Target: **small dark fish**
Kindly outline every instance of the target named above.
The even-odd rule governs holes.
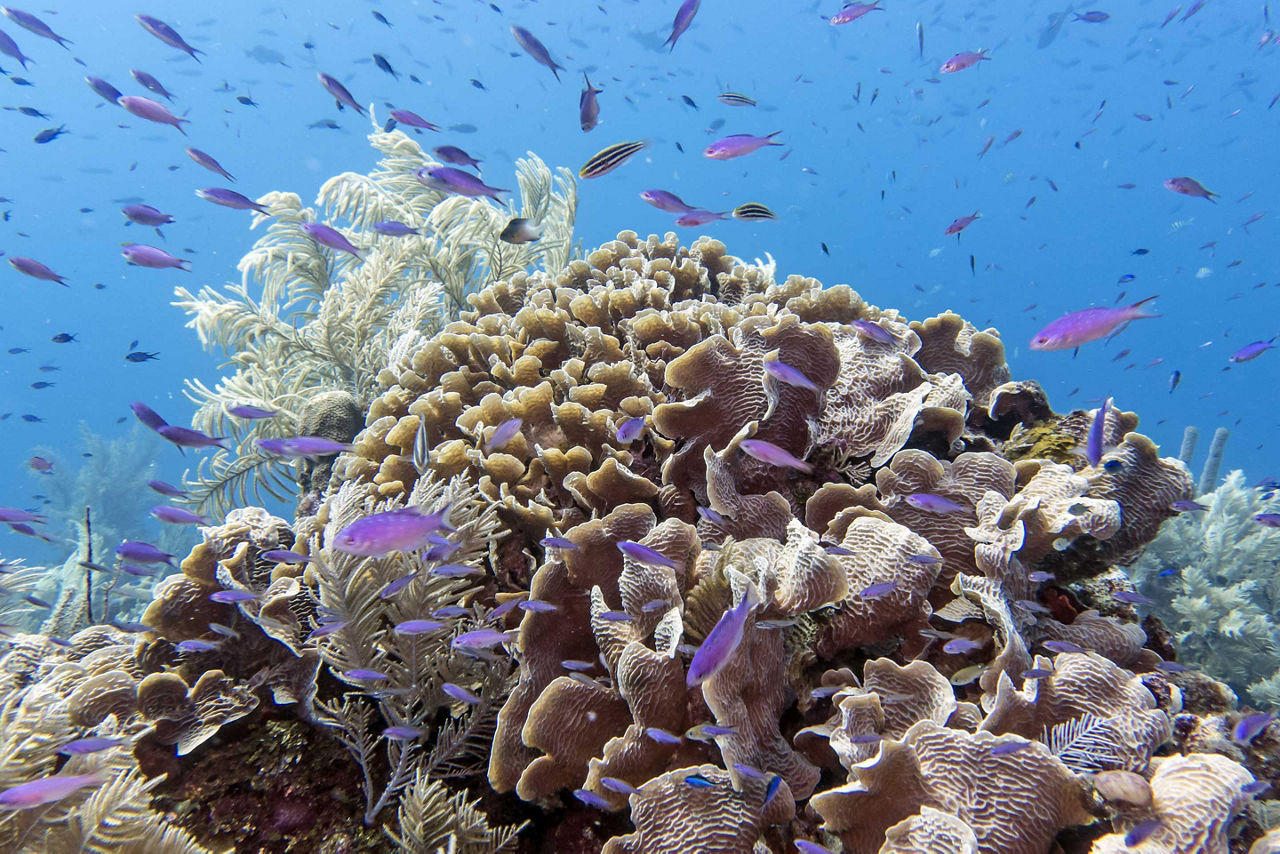
[[[608,800],[599,795],[584,789],[579,788],[573,791],[573,795],[581,802],[587,806],[602,810],[609,810],[613,808]]]
[[[398,122],[409,126],[439,132],[440,127],[426,120],[412,111],[401,109],[390,110],[390,115]]]
[[[365,115],[364,108],[359,105],[346,87],[332,76],[321,72],[317,76],[322,85],[335,99],[340,109],[344,106],[348,106],[361,115]]]
[[[732,216],[736,219],[744,221],[763,220],[776,220],[777,216],[773,211],[764,205],[759,203],[749,202],[740,205],[732,211]]]
[[[61,46],[69,50],[66,46],[72,42],[55,33],[48,25],[35,15],[25,11],[6,6],[0,6],[0,12],[21,27],[41,37],[55,41]]]
[[[1134,255],[1141,256],[1149,254],[1149,250],[1145,248],[1140,248],[1132,251],[1131,254]]]
[[[1086,12],[1082,14],[1076,13],[1074,21],[1080,21],[1090,23],[1099,23],[1107,21],[1110,17],[1108,13],[1095,10]]]
[[[633,156],[648,146],[648,142],[642,141],[618,143],[607,147],[589,159],[579,171],[579,177],[584,179],[600,177],[614,170],[626,162]]]
[[[376,20],[388,27],[392,27],[393,26],[385,16],[377,10],[373,10],[371,13]]]
[[[172,101],[174,96],[159,80],[149,73],[138,69],[131,69],[130,74],[138,83],[148,90],[165,98]]]
[[[694,100],[690,96],[686,95],[682,95],[681,98],[684,103],[692,108],[696,110],[700,109]]]
[[[154,353],[149,353],[142,351],[134,351],[127,354],[124,358],[129,361],[135,363],[141,363],[146,361],[158,359],[158,352]]]
[[[43,119],[49,119],[48,115],[33,107],[25,106],[19,106],[16,110],[25,116]]]
[[[243,105],[253,107],[257,107],[260,105],[249,96],[244,95],[236,96],[236,100]]]
[[[78,341],[77,335],[75,334],[63,332],[51,337],[51,341],[54,343],[69,343]]]
[[[375,52],[372,56],[375,64],[379,69],[398,80],[398,74],[393,68],[387,59],[382,55]]]
[[[480,161],[472,157],[466,152],[460,148],[446,145],[434,148],[433,151],[442,162],[457,165],[461,165],[473,168],[479,169]]]
[[[715,786],[714,782],[709,779],[700,773],[695,772],[684,777],[683,779],[685,783],[694,788],[709,788]]]
[[[65,124],[55,128],[48,128],[38,133],[33,139],[38,144],[45,144],[54,140],[67,132]]]

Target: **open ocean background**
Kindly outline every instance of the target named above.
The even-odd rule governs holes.
[[[1039,2],[886,2],[885,8],[839,28],[826,23],[840,3],[707,0],[672,53],[662,47],[679,3],[625,0],[259,4],[47,2],[28,8],[73,42],[69,51],[1,19],[0,25],[35,61],[27,71],[5,56],[0,84],[0,250],[39,259],[67,278],[69,289],[0,269],[0,505],[80,515],[87,482],[146,473],[176,483],[193,460],[137,427],[127,403],[142,400],[173,423],[186,424],[194,407],[181,394],[185,377],[216,382],[222,355],[205,353],[172,300],[174,286],[222,285],[262,230],[248,231],[251,216],[196,199],[194,189],[228,186],[251,197],[289,189],[309,203],[329,176],[373,167],[369,120],[336,108],[315,74],[331,73],[383,122],[390,107],[410,109],[445,129],[419,137],[424,148],[456,144],[482,160],[487,183],[514,188],[513,161],[528,151],[576,171],[593,153],[615,142],[648,138],[653,146],[611,175],[581,182],[577,235],[588,249],[629,228],[643,235],[673,230],[672,216],[648,207],[637,194],[659,188],[716,211],[754,200],[778,212],[778,222],[721,222],[681,231],[682,243],[711,233],[744,260],[773,255],[780,270],[853,286],[868,301],[920,320],[948,309],[1001,332],[1015,377],[1040,380],[1057,412],[1093,407],[1106,396],[1143,417],[1139,428],[1176,456],[1185,424],[1201,428],[1196,474],[1215,427],[1231,429],[1223,470],[1243,468],[1250,483],[1280,472],[1276,399],[1280,351],[1234,366],[1228,355],[1280,331],[1276,146],[1280,119],[1280,14],[1261,3],[1211,0],[1190,18],[1160,25],[1176,0],[1074,7],[1109,12],[1102,24],[1068,20],[1045,47],[1049,17],[1067,7]],[[1071,352],[1033,353],[1025,344],[1045,324],[1068,311],[1153,296],[1162,318],[1138,321],[1115,338]],[[101,76],[126,94],[150,95],[129,77],[130,67],[150,71],[172,91],[189,135],[136,118],[90,91],[83,75]],[[777,131],[782,144],[727,163],[708,160],[699,152],[721,135]],[[192,273],[131,267],[119,255],[121,242],[156,244],[191,261]],[[69,547],[0,533],[0,556],[61,562]],[[205,55],[199,63],[146,33],[132,17],[140,11],[164,19]],[[159,240],[150,229],[126,225],[119,208],[132,200],[150,204],[176,217]],[[117,496],[94,512],[132,514],[141,539],[157,533],[145,509],[164,500],[143,489],[134,506]],[[527,27],[565,68],[559,82],[521,50],[508,28]],[[601,88],[601,126],[587,134],[577,124],[583,71]],[[1216,204],[1171,193],[1160,182],[1172,176],[1191,176],[1221,195]],[[992,60],[953,75],[936,73],[950,55],[988,48]],[[187,158],[188,144],[210,153],[238,179],[231,185]],[[942,233],[952,219],[982,211],[958,242]],[[737,91],[758,100],[757,108],[718,104],[720,92]],[[135,365],[122,358],[131,349],[160,353],[158,360]],[[53,462],[53,474],[34,473],[26,462],[37,453]],[[33,136],[62,124],[67,134],[42,145]],[[373,65],[376,51],[400,74],[398,81]],[[110,456],[102,440],[135,437]],[[78,335],[75,343],[51,343],[63,331]],[[47,120],[8,110],[37,107]]]

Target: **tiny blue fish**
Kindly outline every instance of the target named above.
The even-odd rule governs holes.
[[[753,609],[760,601],[754,584],[749,584],[738,604],[724,613],[698,648],[690,664],[687,676],[687,686],[691,688],[700,685],[722,669],[741,643],[747,618]]]
[[[548,536],[539,541],[544,548],[554,548],[574,550],[578,549],[577,545],[566,538],[558,536]]]
[[[898,585],[898,581],[886,581],[871,585],[863,589],[858,595],[864,598],[876,598],[887,595],[897,589]]]
[[[600,779],[601,785],[610,790],[618,793],[627,795],[636,794],[638,791],[635,787],[625,781],[617,778],[605,776]]]
[[[625,420],[617,427],[616,434],[618,441],[624,444],[630,444],[636,440],[644,429],[646,422],[645,417],[633,417]]]
[[[464,687],[451,683],[446,682],[442,685],[442,689],[447,695],[456,700],[474,705],[481,703],[481,698]]]
[[[588,806],[603,810],[607,810],[611,808],[610,802],[601,796],[587,790],[579,788],[573,791],[573,795],[584,804]]]
[[[213,601],[223,604],[232,604],[244,602],[257,599],[257,594],[248,591],[232,590],[221,590],[211,594],[208,598]]]
[[[1131,848],[1142,844],[1152,836],[1163,826],[1160,818],[1152,818],[1139,823],[1127,832],[1124,839],[1124,845]]]
[[[388,678],[387,674],[372,669],[362,668],[358,668],[345,671],[341,674],[346,678],[355,681],[375,681],[384,680]]]
[[[57,752],[66,755],[86,755],[102,751],[125,743],[126,739],[119,737],[86,737],[69,742],[63,745]]]
[[[763,804],[765,807],[773,800],[780,788],[782,781],[780,776],[776,775],[770,779],[766,789]]]
[[[413,740],[419,737],[423,734],[423,730],[415,727],[395,725],[387,727],[382,731],[383,736],[392,740],[406,741]]]
[[[1210,507],[1192,500],[1181,500],[1173,503],[1170,508],[1180,512],[1207,511]]]
[[[709,507],[699,505],[696,509],[699,516],[711,523],[722,526],[726,525],[726,520],[721,514]]]
[[[437,621],[422,619],[412,619],[395,624],[393,628],[394,633],[401,635],[412,635],[425,634],[443,629],[445,624]]]
[[[989,752],[993,755],[1007,755],[1018,752],[1031,746],[1031,742],[1027,741],[1005,741],[994,744]]]
[[[1234,726],[1232,732],[1232,739],[1239,744],[1245,745],[1249,744],[1266,729],[1274,719],[1274,713],[1269,712],[1265,713],[1256,713],[1244,716]]]
[[[1042,643],[1043,647],[1055,653],[1086,653],[1085,649],[1079,645],[1072,642],[1059,640],[1049,640]]]
[[[659,566],[674,570],[679,569],[679,564],[652,548],[630,540],[616,543],[616,547],[625,555],[638,563],[653,566]]]
[[[1161,661],[1156,664],[1155,668],[1164,672],[1172,673],[1189,671],[1190,668],[1175,661]]]
[[[1112,598],[1118,601],[1128,604],[1150,604],[1153,600],[1134,592],[1121,590],[1112,593]]]
[[[681,737],[661,728],[653,727],[649,727],[644,730],[645,735],[649,738],[660,743],[671,744],[678,744],[682,741]]]
[[[696,788],[708,788],[713,787],[715,783],[700,773],[694,773],[684,777],[683,781],[690,786]]]
[[[942,514],[954,514],[970,512],[970,509],[942,496],[924,493],[916,493],[905,497],[906,503],[917,509],[928,512]]]
[[[798,368],[777,360],[766,360],[764,364],[764,369],[767,374],[780,382],[819,393],[819,387],[805,376]]]

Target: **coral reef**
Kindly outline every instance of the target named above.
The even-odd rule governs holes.
[[[367,409],[351,450],[332,461],[332,473],[304,472],[311,495],[291,523],[253,506],[232,511],[155,590],[137,638],[106,627],[79,633],[66,648],[38,636],[17,636],[0,666],[10,704],[52,697],[58,731],[33,741],[50,749],[81,732],[126,732],[132,740],[68,763],[112,762],[109,783],[57,802],[57,827],[29,810],[0,821],[21,842],[80,825],[90,802],[115,786],[153,787],[177,851],[231,844],[242,850],[554,850],[751,852],[838,841],[845,851],[1042,852],[1070,838],[1073,850],[1240,851],[1270,830],[1280,724],[1242,715],[1225,685],[1166,660],[1177,648],[1152,619],[1139,624],[1125,570],[1193,496],[1185,463],[1161,457],[1130,412],[1105,412],[1102,459],[1093,464],[1076,450],[1099,413],[1055,414],[1035,384],[1011,380],[999,336],[948,313],[916,322],[865,303],[854,291],[744,263],[707,237],[691,244],[629,233],[554,272],[508,271],[466,296],[471,308],[433,333],[405,336],[367,371],[367,387],[315,405],[351,432],[351,404]],[[55,763],[39,753],[25,764],[1,765],[7,787],[54,771]],[[123,827],[140,839],[163,824],[121,806]],[[358,539],[391,524],[414,537]],[[225,777],[214,769],[228,742],[235,744]]]
[[[1165,523],[1131,571],[1139,591],[1154,602],[1150,607],[1168,625],[1178,644],[1179,660],[1228,683],[1237,693],[1261,707],[1280,707],[1280,583],[1275,572],[1280,563],[1280,532],[1257,522],[1255,515],[1280,511],[1280,502],[1265,497],[1266,491],[1245,485],[1243,472],[1233,470],[1218,488],[1195,499],[1207,509],[1188,511]]]
[[[557,270],[570,260],[577,187],[569,170],[553,172],[532,153],[516,164],[522,216],[540,223],[545,232],[538,242],[515,246],[498,239],[511,214],[487,199],[471,199],[430,189],[414,176],[415,169],[438,166],[402,131],[372,133],[369,141],[384,156],[370,175],[343,173],[322,185],[315,208],[305,207],[296,193],[272,192],[258,200],[269,213],[254,215],[253,226],[270,221],[266,233],[240,262],[241,282],[193,293],[179,286],[174,304],[188,313],[204,347],[225,351],[235,372],[210,388],[198,379],[188,380],[186,395],[200,407],[192,425],[209,434],[229,437],[232,447],[205,458],[189,484],[196,507],[219,514],[267,496],[282,499],[292,493],[295,479],[316,495],[327,485],[327,470],[291,472],[291,462],[264,453],[256,444],[258,440],[310,434],[320,396],[344,391],[362,412],[377,393],[379,374],[441,327],[465,305],[467,296],[483,285],[540,262]],[[301,229],[304,224],[345,222],[343,234],[361,248],[360,258],[322,246]],[[234,417],[227,408],[247,404],[277,412],[277,417],[259,420]],[[349,442],[359,424],[346,431],[340,418],[330,420],[325,436]],[[414,228],[414,234],[389,235],[374,228],[388,220]]]

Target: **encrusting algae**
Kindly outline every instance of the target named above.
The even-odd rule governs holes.
[[[343,392],[362,415],[349,451],[308,464],[294,521],[251,506],[232,510],[155,591],[139,632],[94,626],[61,643],[15,633],[0,664],[0,792],[57,773],[101,776],[43,809],[0,812],[0,848],[17,851],[474,851],[735,852],[808,850],[1042,852],[1059,843],[1071,851],[1241,851],[1269,830],[1277,732],[1270,720],[1242,714],[1228,688],[1171,660],[1166,635],[1139,626],[1124,570],[1193,493],[1191,474],[1136,431],[1137,416],[1113,409],[1097,416],[1104,452],[1094,465],[1078,452],[1094,414],[1054,415],[1038,386],[1012,380],[999,336],[949,313],[917,322],[868,304],[852,289],[795,276],[776,282],[772,263],[744,264],[716,240],[624,234],[577,260],[563,254],[541,272],[489,258],[482,281],[455,288],[467,306],[450,319],[425,303],[411,324],[381,314],[342,371],[315,364],[252,399],[296,414],[319,393]],[[417,300],[431,262],[379,246],[385,260],[342,260],[343,284],[311,286],[309,324],[328,322],[329,302],[384,262],[388,300]],[[218,391],[203,390],[204,419],[295,350],[260,346],[247,333],[220,337],[242,373]],[[277,194],[265,201],[278,222],[244,267],[269,269],[284,244],[328,266],[292,232],[312,215]],[[450,241],[435,192],[403,184],[407,209],[435,221],[437,246]],[[424,163],[402,134],[374,138],[403,174]],[[382,212],[333,202],[329,214],[353,219],[356,239]],[[108,748],[67,759],[58,749],[83,736],[117,737]],[[205,497],[247,497],[206,480]],[[370,190],[381,178],[342,177]],[[266,429],[284,437],[295,417]],[[237,436],[241,451],[262,431]]]

